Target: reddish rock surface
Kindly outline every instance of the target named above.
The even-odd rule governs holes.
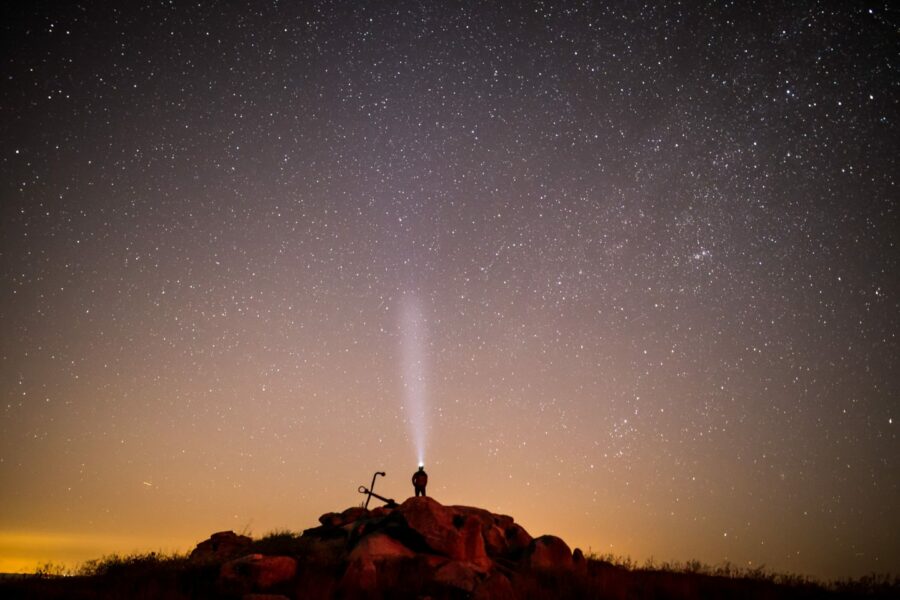
[[[293,558],[285,556],[267,556],[260,554],[251,554],[226,563],[222,566],[219,578],[224,587],[228,589],[243,589],[249,591],[266,591],[282,583],[290,581],[297,575],[297,561]]]
[[[573,571],[573,555],[566,543],[553,535],[533,539],[511,516],[495,514],[483,509],[464,506],[445,506],[429,496],[409,499],[399,506],[377,508],[370,511],[360,507],[323,514],[319,520],[321,526],[306,530],[302,536],[273,540],[265,547],[285,555],[271,556],[252,554],[252,539],[229,532],[220,532],[198,545],[191,557],[219,557],[222,563],[219,579],[220,590],[231,598],[252,594],[283,594],[289,598],[388,597],[398,589],[410,597],[456,597],[516,599],[519,574],[531,569]],[[577,567],[585,561],[579,550],[576,554]],[[274,543],[288,543],[283,550]]]
[[[330,512],[319,517],[319,521],[323,527],[340,527],[349,525],[354,523],[369,516],[370,512],[366,509],[361,507],[351,507],[340,513]]]
[[[527,563],[530,568],[551,570],[562,569],[569,570],[573,568],[573,560],[572,553],[568,545],[560,538],[550,535],[544,535],[533,540],[527,551]]]
[[[473,592],[482,580],[483,571],[480,566],[470,563],[458,561],[451,561],[438,568],[434,575],[434,581],[442,585],[469,593]]]
[[[495,530],[495,516],[484,510],[467,507],[443,506],[432,498],[426,497],[409,498],[396,511],[403,519],[408,527],[421,535],[428,547],[436,553],[458,561],[470,562],[484,572],[493,565],[486,546],[485,530],[491,535],[492,547],[495,557],[504,554],[509,547],[500,541],[505,534]],[[505,517],[511,526],[513,518]]]
[[[354,560],[369,561],[377,561],[394,560],[400,558],[411,558],[416,554],[398,541],[383,533],[375,533],[360,540],[350,554],[349,559],[352,563]]]
[[[472,597],[473,600],[518,600],[519,596],[508,578],[499,572],[495,572],[488,577],[483,583],[476,588]]]

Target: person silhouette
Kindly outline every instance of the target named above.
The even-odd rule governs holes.
[[[424,470],[424,466],[419,466],[418,471],[415,472],[412,477],[412,483],[414,487],[416,498],[420,495],[424,497],[427,496],[426,492],[426,488],[428,480],[428,475]]]

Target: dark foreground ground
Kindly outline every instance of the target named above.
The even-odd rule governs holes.
[[[253,600],[341,598],[363,597],[372,599],[469,598],[474,596],[457,590],[431,586],[429,582],[417,579],[415,565],[384,574],[386,587],[381,591],[364,595],[340,590],[334,583],[340,579],[340,573],[320,572],[318,578],[306,579],[302,587],[287,585],[263,595],[245,594],[241,591],[224,589],[219,578],[220,564],[199,565],[183,557],[162,557],[147,555],[122,559],[112,558],[88,566],[94,573],[71,576],[46,575],[20,576],[0,579],[0,599],[63,599],[70,600],[119,599],[198,599]],[[728,574],[726,569],[718,574],[669,570],[657,568],[623,566],[589,558],[586,571],[581,573],[528,570],[512,576],[513,596],[508,589],[477,597],[516,600],[552,598],[633,600],[650,599],[834,599],[900,599],[900,580],[886,577],[871,577],[825,585],[798,578],[757,573]]]

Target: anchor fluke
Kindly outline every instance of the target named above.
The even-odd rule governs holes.
[[[373,496],[386,503],[386,506],[391,507],[396,507],[397,503],[392,499],[384,497],[373,492],[377,476],[386,476],[385,472],[376,472],[373,476],[371,485],[368,489],[364,486],[359,486],[358,493],[368,495],[364,507],[364,508],[368,509],[369,502]]]

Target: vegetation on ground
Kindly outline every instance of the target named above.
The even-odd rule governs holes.
[[[810,598],[844,599],[861,598],[876,600],[900,597],[900,577],[876,574],[854,579],[843,579],[824,583],[805,576],[772,572],[764,567],[742,568],[728,563],[708,565],[696,560],[682,563],[657,563],[651,559],[640,565],[631,558],[608,555],[588,555],[585,568],[581,572],[524,570],[512,576],[513,585],[522,600],[550,597],[614,600],[721,598]],[[92,600],[111,598],[133,598],[139,600],[161,598],[176,600],[230,598],[228,591],[216,586],[221,564],[192,561],[187,554],[151,553],[124,556],[112,555],[89,561],[74,570],[51,564],[41,565],[33,575],[0,579],[0,597],[12,599],[22,598]],[[254,541],[249,551],[253,553],[293,556],[304,565],[315,561],[309,539],[282,529]],[[395,573],[386,573],[393,585],[391,598],[415,598],[421,591],[422,579],[411,580],[402,569]],[[297,597],[319,597],[304,595],[298,590]],[[332,586],[323,584],[323,589],[333,590]]]

